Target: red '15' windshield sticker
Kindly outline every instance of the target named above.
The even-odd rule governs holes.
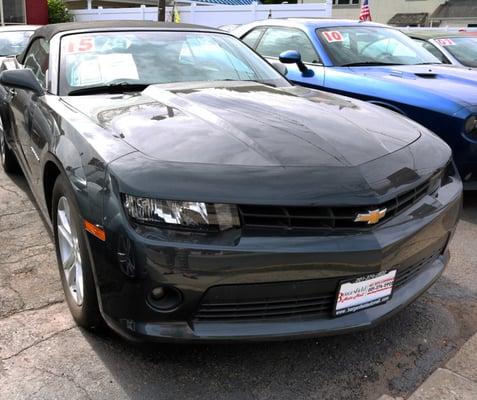
[[[323,34],[325,38],[329,43],[336,42],[340,42],[344,41],[344,38],[341,32],[337,31],[324,31]]]
[[[455,43],[452,39],[446,38],[442,38],[440,39],[436,39],[436,42],[441,45],[444,46],[448,46],[455,45]]]
[[[67,49],[67,53],[75,53],[88,52],[95,51],[95,45],[94,38],[90,37],[82,37],[84,38],[77,39],[71,38],[68,42]]]

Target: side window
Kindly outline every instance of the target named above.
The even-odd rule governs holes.
[[[307,63],[319,63],[319,58],[311,42],[304,32],[296,29],[278,28],[268,28],[257,47],[257,52],[264,56],[278,58],[281,53],[288,50],[296,50],[300,52],[303,61]]]
[[[256,45],[258,40],[262,34],[264,30],[263,28],[258,28],[251,31],[244,36],[241,40],[245,43],[252,48],[255,48]]]
[[[438,49],[432,44],[428,42],[425,42],[423,46],[424,50],[425,49],[435,56],[437,59],[446,64],[450,64],[450,62],[446,56]]]
[[[423,48],[429,52],[440,61],[444,63],[448,64],[450,63],[446,56],[438,49],[432,44],[426,41],[418,39],[413,40]]]
[[[33,42],[28,50],[23,67],[31,69],[43,87],[46,87],[46,78],[48,69],[49,61],[49,47],[47,42],[44,39],[40,38]]]

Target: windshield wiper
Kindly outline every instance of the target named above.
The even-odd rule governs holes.
[[[241,82],[250,82],[262,84],[266,86],[272,87],[274,88],[278,87],[276,85],[265,81],[257,80],[250,80],[246,79]]]
[[[111,84],[96,86],[85,87],[73,90],[68,93],[69,96],[105,93],[116,93],[135,92],[142,91],[150,85],[148,84],[126,83],[111,83]]]
[[[237,79],[231,79],[228,78],[224,79],[218,80],[212,82],[239,82],[243,83],[244,82],[248,82],[257,83],[276,88],[277,86],[274,84],[264,81],[260,80],[246,79],[241,80]]]
[[[392,63],[378,62],[372,61],[368,61],[370,62],[359,62],[344,64],[340,65],[341,67],[345,67],[364,66],[393,66],[404,65],[406,64]]]

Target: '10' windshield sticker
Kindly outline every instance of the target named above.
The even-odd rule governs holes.
[[[88,52],[95,51],[95,45],[94,38],[90,37],[83,37],[81,38],[72,38],[68,41],[67,50],[68,53],[75,53]]]
[[[448,46],[455,45],[455,43],[452,39],[446,38],[442,38],[440,39],[436,39],[436,42],[441,45],[444,46]]]
[[[337,31],[324,31],[323,34],[326,39],[329,43],[336,42],[340,42],[344,41],[344,38],[341,32]]]

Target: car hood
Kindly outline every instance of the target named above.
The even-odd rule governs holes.
[[[387,66],[365,67],[356,67],[346,68],[354,75],[361,75],[381,81],[395,82],[401,85],[407,85],[427,91],[449,98],[465,106],[477,105],[477,74],[473,71],[451,66],[429,65],[406,65],[404,66]]]
[[[356,166],[382,157],[397,151],[417,140],[421,135],[419,126],[389,111],[350,99],[300,88],[277,89],[254,83],[229,83],[219,84],[156,85],[148,87],[144,92],[132,95],[117,95],[69,97],[64,100],[103,127],[110,130],[148,158],[168,162],[256,166]]]

